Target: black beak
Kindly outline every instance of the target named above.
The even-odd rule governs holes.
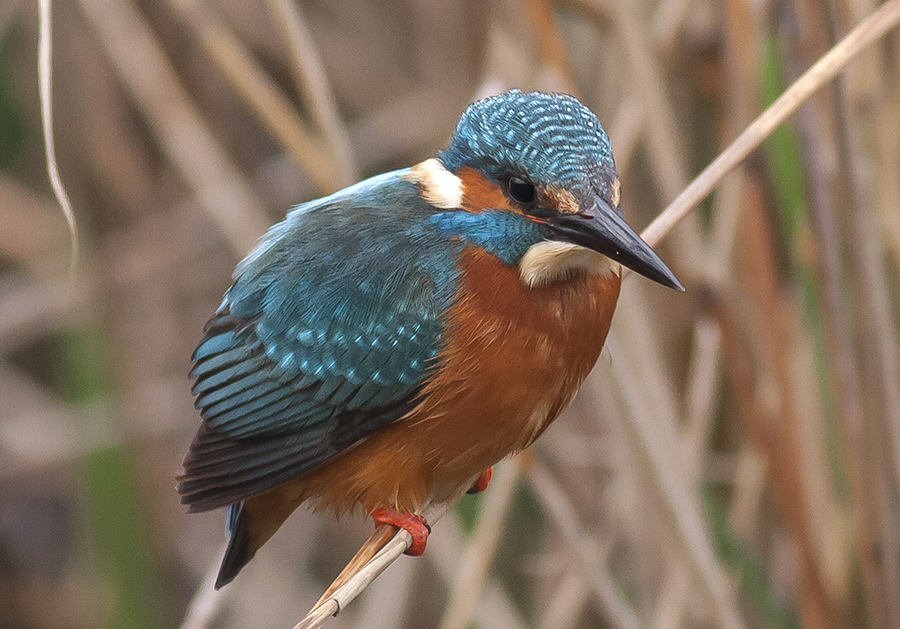
[[[590,208],[574,214],[558,214],[549,225],[558,240],[569,242],[594,250],[618,262],[636,272],[650,279],[675,290],[684,291],[684,287],[671,271],[647,243],[643,241],[640,237],[608,203],[599,197],[595,197],[594,203]]]

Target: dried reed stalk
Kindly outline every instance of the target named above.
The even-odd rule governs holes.
[[[54,195],[65,217],[71,237],[71,246],[69,268],[69,283],[73,282],[79,255],[79,242],[77,224],[74,212],[59,173],[54,140],[53,125],[52,70],[52,42],[51,29],[52,23],[51,0],[39,0],[39,28],[38,59],[39,93],[42,133],[44,142],[47,170]]]
[[[351,572],[343,571],[313,608],[293,629],[314,629],[323,625],[329,617],[336,615],[353,600],[379,575],[392,563],[402,556],[412,543],[412,538],[406,530],[393,527],[377,527],[375,531],[363,545],[363,549],[376,539],[382,540],[385,532],[391,529],[396,530],[375,555],[361,566],[356,568]],[[431,526],[442,518],[453,505],[442,503],[429,506],[422,511],[424,516]],[[349,563],[354,565],[354,559]]]
[[[655,245],[719,184],[722,178],[746,157],[816,91],[832,79],[861,51],[897,26],[900,21],[900,0],[889,0],[859,24],[824,55],[786,90],[780,97],[761,114],[681,192],[643,232],[642,236],[650,245]]]
[[[560,538],[569,552],[569,557],[581,572],[586,583],[594,590],[595,596],[612,626],[618,629],[639,629],[641,625],[636,612],[621,591],[605,563],[605,558],[585,551],[594,545],[579,523],[576,509],[561,486],[544,467],[536,461],[528,465],[528,479],[536,496],[557,527]]]

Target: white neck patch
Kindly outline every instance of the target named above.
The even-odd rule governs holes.
[[[542,241],[529,248],[519,261],[518,265],[522,281],[530,288],[538,287],[552,281],[565,278],[574,271],[584,271],[591,275],[595,275],[611,273],[619,276],[621,268],[619,264],[606,256],[576,244],[554,241]]]
[[[422,198],[435,207],[446,209],[457,209],[462,207],[463,193],[463,184],[461,179],[446,169],[440,160],[432,157],[410,168],[409,173],[403,175],[403,178],[419,186]]]

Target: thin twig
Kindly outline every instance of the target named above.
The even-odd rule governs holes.
[[[401,629],[405,626],[404,622],[408,607],[414,609],[418,599],[417,595],[424,562],[411,560],[412,561],[399,561],[370,585],[365,596],[356,605],[354,621],[351,623],[352,629],[368,629],[375,627],[382,629]],[[448,521],[452,518],[445,518],[441,527],[442,535],[446,532]],[[433,545],[429,544],[429,558],[433,552]]]
[[[796,81],[748,127],[708,166],[694,179],[642,233],[642,237],[651,245],[655,245],[680,221],[716,187],[723,177],[748,155],[817,90],[837,75],[854,56],[900,23],[900,0],[890,0],[869,16],[833,47]]]
[[[354,599],[392,563],[398,559],[408,549],[412,542],[410,534],[405,529],[399,529],[396,533],[371,560],[333,592],[324,601],[320,601],[293,629],[314,629],[321,626],[331,616],[335,615]],[[426,508],[422,513],[431,526],[445,515],[452,505],[447,503],[440,503]]]
[[[52,66],[52,38],[51,29],[52,23],[51,0],[39,0],[38,76],[42,132],[44,141],[47,170],[54,194],[66,219],[71,239],[71,247],[69,267],[69,284],[74,281],[79,253],[79,242],[77,225],[73,209],[60,176],[56,156],[53,129]]]

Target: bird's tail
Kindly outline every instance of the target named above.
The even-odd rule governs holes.
[[[229,542],[220,567],[215,586],[218,589],[231,582],[248,562],[252,559],[256,552],[271,536],[284,520],[280,513],[274,520],[269,510],[262,510],[266,517],[253,517],[260,515],[260,509],[253,509],[254,505],[246,502],[230,505],[228,513],[227,528],[230,534]],[[384,523],[377,523],[374,531],[328,588],[316,604],[314,608],[330,597],[336,590],[361,569],[391,540],[398,531],[398,527]]]
[[[226,551],[221,564],[215,585],[217,590],[232,581],[240,571],[252,558],[257,548],[253,548],[251,541],[250,530],[243,507],[243,503],[237,503],[229,506],[226,526],[229,533],[229,539]]]
[[[227,524],[227,528],[230,536],[227,548],[220,567],[215,586],[217,590],[232,581],[246,564],[251,560],[259,548],[268,541],[296,507],[296,502],[279,501],[279,495],[274,495],[270,492],[229,506]]]

